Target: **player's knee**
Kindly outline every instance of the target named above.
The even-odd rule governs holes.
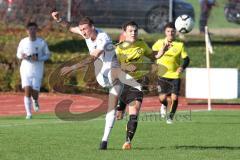
[[[176,94],[172,94],[171,97],[171,98],[173,101],[178,100],[178,96]]]
[[[163,93],[159,92],[159,98],[162,99],[166,99],[167,98],[167,94],[165,93]]]

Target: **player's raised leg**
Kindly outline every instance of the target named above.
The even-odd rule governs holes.
[[[100,147],[99,149],[103,150],[107,149],[108,139],[112,129],[114,125],[115,120],[116,108],[117,103],[119,94],[120,94],[121,88],[121,84],[118,82],[109,89],[109,93],[108,108],[105,120],[105,124],[104,133],[102,138],[102,142],[100,143]]]

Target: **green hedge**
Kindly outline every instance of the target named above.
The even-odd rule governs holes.
[[[79,37],[61,30],[48,30],[40,32],[40,36],[45,38],[44,39],[48,42],[52,55],[51,59],[46,62],[45,69],[45,74],[41,90],[47,92],[52,90],[48,85],[48,80],[50,73],[54,71],[58,66],[72,58],[81,55],[87,54],[87,48],[85,42]],[[0,38],[0,91],[19,91],[21,88],[20,82],[19,67],[20,62],[16,58],[16,50],[20,39],[26,36],[25,30],[13,29],[8,29],[6,30],[1,30],[0,33],[2,35]],[[239,64],[240,56],[239,52],[240,50],[240,37],[223,37],[213,36],[212,39],[215,53],[211,57],[211,66],[219,68],[221,67],[228,68],[240,68],[240,62]],[[191,60],[190,67],[205,67],[205,51],[204,36],[187,36],[185,40],[186,42],[186,47]],[[79,72],[72,76],[70,80],[65,80],[75,85],[82,86],[86,85],[86,82],[83,81],[83,75]],[[163,38],[163,35],[153,34],[151,35],[147,34],[143,34],[142,38],[146,40],[150,47],[158,38]],[[117,35],[113,33],[112,37],[116,39]],[[78,92],[82,91],[81,87],[75,91]],[[89,84],[87,85],[92,85],[98,88],[95,84]]]

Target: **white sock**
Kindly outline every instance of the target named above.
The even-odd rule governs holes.
[[[26,112],[29,117],[31,114],[31,98],[29,97],[24,96],[24,103]]]
[[[116,110],[114,109],[110,111],[106,114],[105,123],[105,125],[104,134],[102,138],[102,141],[108,141],[108,138],[110,134],[111,130],[113,127],[115,120],[115,116]]]
[[[161,106],[161,111],[166,111],[166,107],[163,103]]]
[[[160,108],[160,112],[162,115],[166,115],[166,107],[163,103]]]

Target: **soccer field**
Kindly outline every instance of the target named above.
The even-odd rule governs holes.
[[[164,120],[157,117],[155,113],[142,114],[139,120],[139,126],[133,142],[133,149],[129,151],[122,150],[121,147],[125,139],[125,127],[127,120],[125,119],[116,122],[110,138],[109,149],[105,151],[98,150],[103,130],[104,122],[104,117],[100,117],[89,121],[80,121],[70,122],[60,120],[54,115],[37,115],[31,120],[26,120],[22,117],[0,117],[0,159],[5,160],[16,160],[14,159],[31,160],[97,160],[101,159],[108,160],[121,160],[125,159],[134,160],[138,159],[141,160],[170,159],[179,160],[195,160],[199,159],[203,160],[228,160],[239,159],[240,155],[240,111],[200,111],[198,112],[179,112],[177,115],[189,117],[180,119],[171,125],[167,125]]]

